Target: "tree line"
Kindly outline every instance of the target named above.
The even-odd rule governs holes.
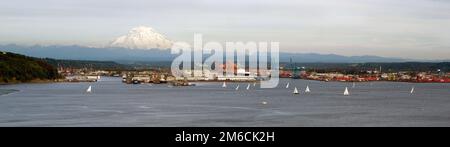
[[[0,83],[11,83],[24,82],[28,82],[32,80],[53,80],[61,77],[60,76],[56,68],[48,63],[42,59],[37,58],[29,57],[23,55],[0,51]]]

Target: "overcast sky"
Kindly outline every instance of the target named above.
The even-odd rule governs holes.
[[[288,1],[274,0],[224,0],[220,1],[210,0],[162,0],[158,1],[146,0],[20,0],[10,1],[2,0],[0,7],[0,44],[16,43],[21,44],[60,44],[103,45],[117,37],[126,34],[130,28],[143,25],[151,27],[175,41],[192,41],[194,33],[202,33],[205,41],[211,40],[223,42],[228,41],[279,41],[281,51],[308,53],[329,53],[347,55],[373,55],[422,59],[450,59],[450,1],[446,0],[292,0]]]

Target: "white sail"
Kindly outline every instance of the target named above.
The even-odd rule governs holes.
[[[294,89],[293,95],[294,94],[299,94],[299,92],[296,86]]]
[[[86,91],[87,93],[91,93],[92,91],[92,86],[89,86],[87,90]]]
[[[286,88],[286,89],[289,88],[290,83],[287,83]]]
[[[223,83],[222,87],[225,88],[227,87],[226,82],[223,82]]]
[[[250,84],[249,83],[246,89],[247,90],[251,89],[250,88]]]
[[[415,90],[415,86],[414,88],[413,86],[410,92],[412,94],[413,94]]]
[[[355,88],[356,86],[355,82],[353,82],[352,88]]]
[[[347,87],[346,87],[344,92],[344,96],[345,94],[346,96],[350,95],[350,94]]]
[[[239,90],[239,86],[241,85],[237,85],[236,90]]]
[[[305,92],[308,93],[310,93],[311,92],[309,86],[307,85]]]
[[[254,88],[256,86],[256,82],[254,82],[253,84]]]

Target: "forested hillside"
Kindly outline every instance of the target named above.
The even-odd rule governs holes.
[[[71,68],[75,68],[79,69],[84,68],[100,70],[122,70],[127,68],[127,66],[111,61],[101,61],[81,60],[66,60],[58,59],[44,58],[45,62],[56,67]]]
[[[50,80],[57,79],[59,76],[56,68],[46,62],[42,59],[35,58],[17,54],[6,52],[0,51],[0,83],[9,83],[28,82],[34,80]]]

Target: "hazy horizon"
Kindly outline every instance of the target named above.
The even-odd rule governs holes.
[[[292,1],[258,0],[240,1],[236,0],[226,1],[205,1],[201,0],[187,1],[179,0],[157,1],[134,0],[128,1],[110,0],[87,1],[79,0],[52,0],[34,1],[19,0],[5,2],[0,5],[0,17],[3,21],[0,25],[0,44],[38,45],[63,45],[102,46],[127,33],[130,29],[141,25],[151,27],[171,40],[176,41],[192,41],[194,33],[202,33],[205,41],[280,41],[280,51],[286,52],[305,53],[333,54],[349,56],[369,55],[387,57],[396,57],[410,59],[448,60],[450,52],[450,28],[445,26],[450,26],[450,1],[436,0],[413,0],[407,1],[395,0],[344,0],[339,2],[327,0],[308,1],[304,0]]]

